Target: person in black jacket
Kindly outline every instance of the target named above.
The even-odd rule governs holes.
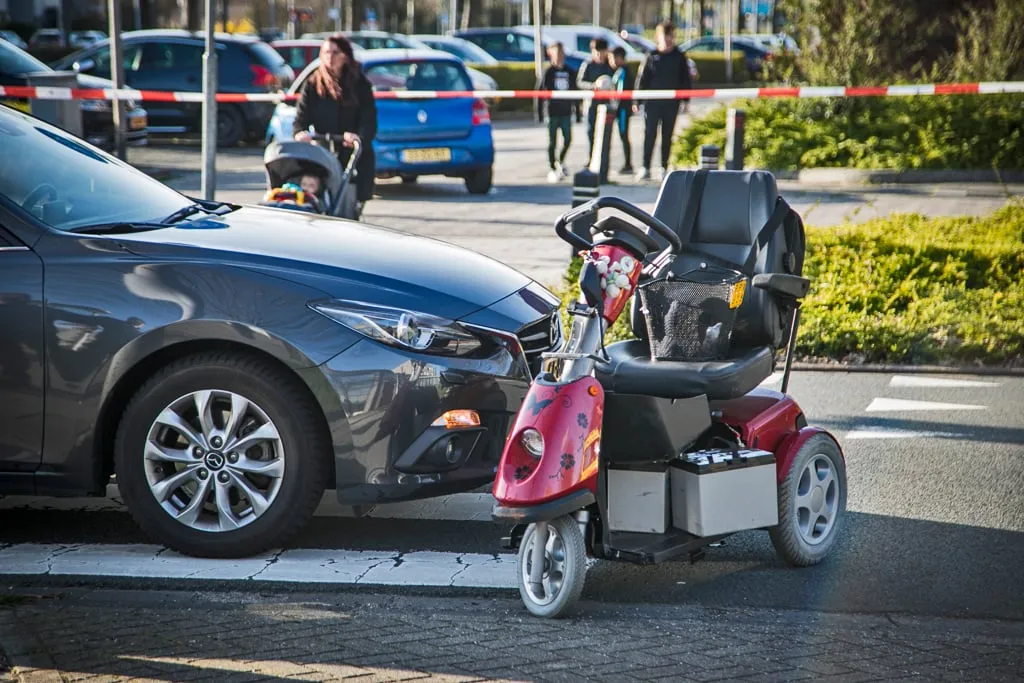
[[[377,113],[372,86],[354,57],[352,46],[348,39],[339,33],[326,38],[320,48],[320,65],[303,86],[293,125],[295,140],[309,140],[308,128],[312,125],[317,133],[344,134],[345,144],[339,151],[339,162],[346,164],[351,153],[352,140],[358,140],[362,146],[361,156],[356,166],[357,198],[361,205],[372,198],[374,190],[375,160],[372,143],[377,131]]]
[[[607,77],[610,86],[614,71],[608,62],[608,42],[602,38],[595,38],[590,42],[591,52],[591,60],[582,65],[578,73],[577,82],[578,88],[584,90],[597,90],[599,78]],[[593,153],[597,110],[597,101],[591,100],[588,109],[588,129],[589,149],[588,156],[592,157]]]
[[[648,55],[637,76],[635,90],[687,90],[693,87],[686,53],[675,46],[675,26],[667,21],[659,24],[656,30],[657,50]],[[673,134],[679,108],[678,100],[646,100],[644,104],[645,122],[645,135],[643,155],[643,167],[638,174],[638,180],[651,179],[650,171],[659,125],[661,128],[661,157],[663,172],[667,172]]]
[[[549,140],[548,147],[549,172],[548,177],[549,182],[557,182],[568,175],[564,164],[572,138],[572,116],[578,123],[581,119],[581,104],[579,100],[547,99],[537,98],[537,119],[540,124],[544,122],[546,107],[547,111]],[[555,42],[547,49],[551,64],[544,72],[537,86],[537,91],[565,91],[575,89],[576,72],[565,64],[564,46],[559,42]],[[560,130],[562,137],[562,146],[556,158],[557,137]]]

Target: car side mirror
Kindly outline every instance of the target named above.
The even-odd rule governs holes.
[[[74,71],[81,73],[87,73],[95,68],[95,62],[91,59],[86,58],[75,62],[73,66]]]

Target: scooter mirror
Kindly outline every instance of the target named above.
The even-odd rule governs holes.
[[[588,305],[594,308],[601,309],[603,305],[603,293],[600,284],[600,275],[597,269],[597,264],[592,261],[586,261],[581,269],[579,281],[581,292]]]

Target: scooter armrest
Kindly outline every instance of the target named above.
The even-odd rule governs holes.
[[[756,274],[752,281],[752,285],[780,297],[797,300],[805,297],[809,291],[810,283],[809,279],[796,275],[777,273]]]

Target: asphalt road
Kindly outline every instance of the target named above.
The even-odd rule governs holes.
[[[528,121],[496,122],[494,132],[496,150],[495,187],[488,196],[469,196],[461,180],[425,176],[415,185],[403,185],[398,179],[378,182],[378,198],[367,204],[364,221],[445,240],[480,252],[504,262],[549,286],[560,284],[569,248],[554,235],[552,224],[571,204],[571,181],[555,185],[547,184],[546,128]],[[987,213],[1004,204],[1009,194],[1024,196],[1024,184],[1005,187],[986,185],[931,185],[858,188],[814,187],[781,180],[779,189],[809,225],[831,226],[848,220],[858,222],[895,212],[915,212],[931,216]],[[258,202],[266,189],[261,147],[222,150],[217,157],[217,199],[242,203]],[[199,196],[201,157],[199,145],[171,145],[155,141],[152,147],[129,150],[128,161],[147,169],[159,169],[173,173],[166,182],[177,190]],[[640,183],[614,173],[622,163],[621,149],[614,143],[611,180],[618,184],[603,186],[603,194],[614,194],[652,210],[659,190],[659,182]],[[577,124],[567,166],[578,171],[586,161],[586,126]],[[634,116],[632,130],[634,166],[639,165],[643,137],[639,118]],[[686,125],[688,118],[682,116],[680,126]]]
[[[795,372],[790,390],[804,408],[811,423],[829,428],[840,438],[847,460],[849,483],[848,511],[839,546],[823,565],[794,570],[778,562],[765,532],[737,533],[697,564],[677,562],[647,568],[601,561],[590,569],[584,600],[593,605],[623,603],[721,608],[778,608],[840,613],[874,613],[1024,620],[1024,587],[1018,578],[1024,552],[1024,378],[942,376],[828,372]],[[504,556],[497,543],[505,527],[487,522],[490,502],[485,494],[467,494],[444,510],[433,502],[379,509],[372,518],[339,517],[327,508],[291,543],[290,548],[372,551],[388,554],[428,551],[440,558],[466,553]],[[126,513],[108,501],[63,501],[10,498],[0,501],[0,575],[5,544],[60,544],[61,552],[80,544],[148,544]],[[121,587],[183,587],[178,580],[105,577],[2,576],[3,584],[34,585],[72,581]],[[188,585],[237,590],[299,590],[293,583],[268,584],[258,576],[253,580],[214,582],[191,580]],[[379,590],[446,595],[452,590],[412,584]],[[493,594],[492,588],[462,588],[457,593]]]

